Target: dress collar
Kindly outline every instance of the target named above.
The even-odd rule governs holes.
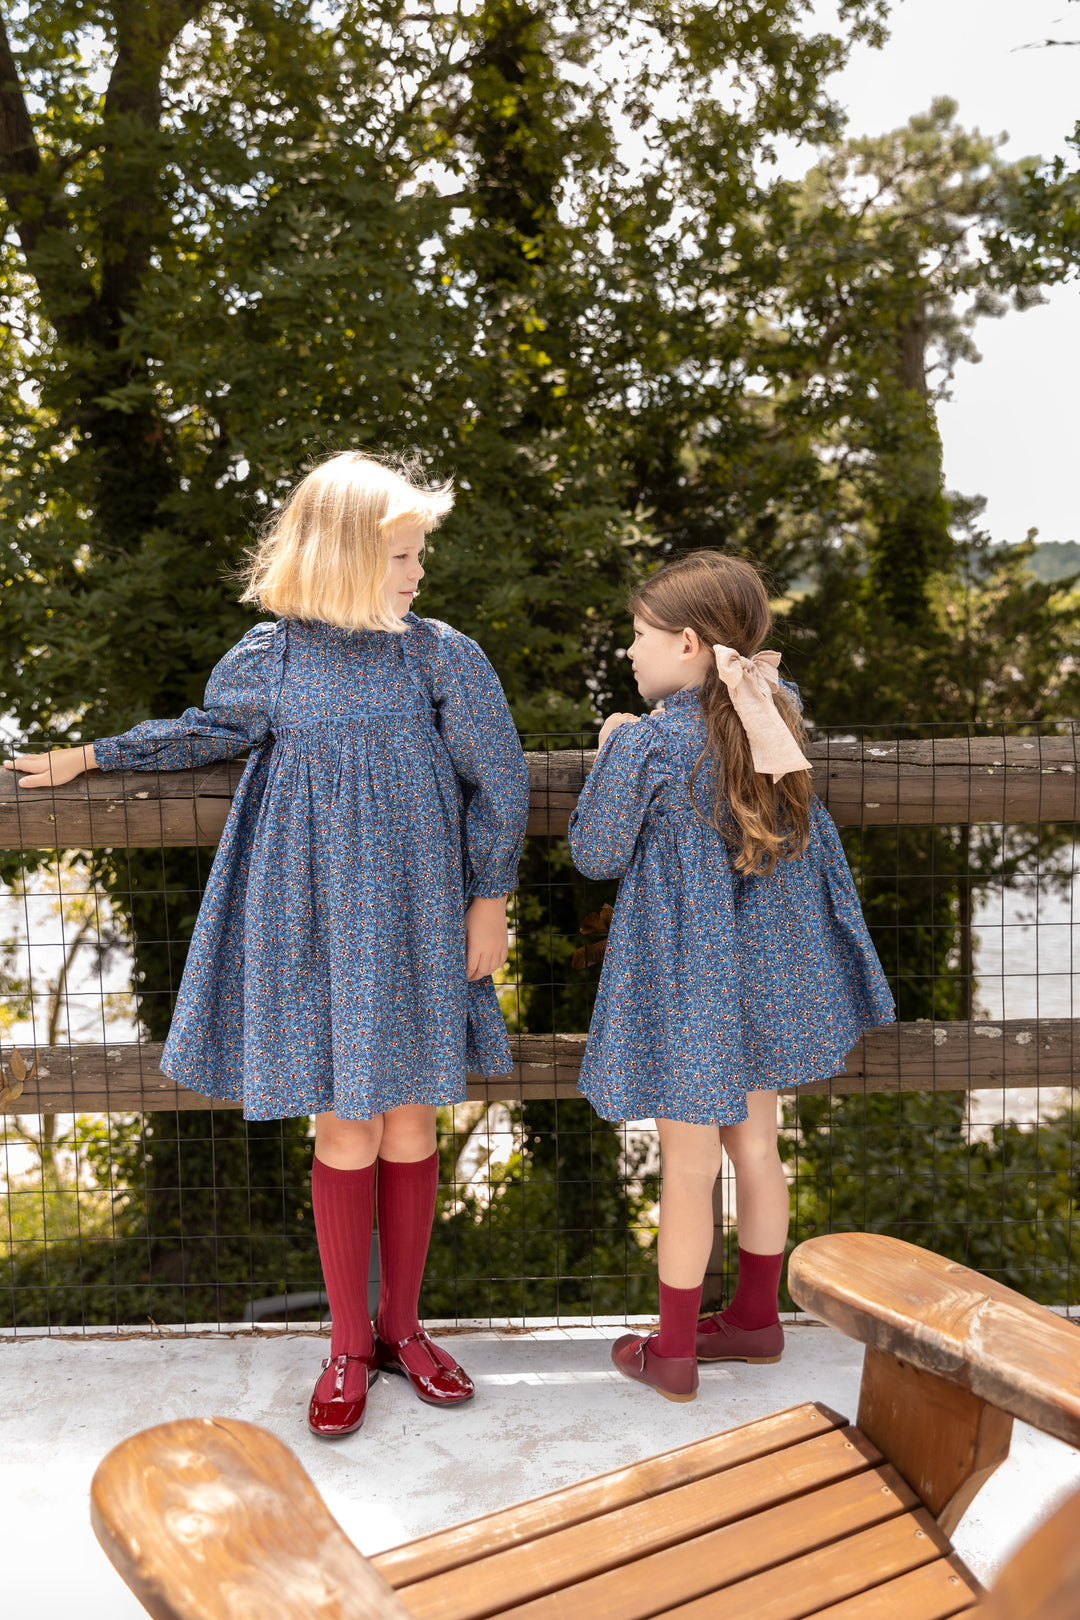
[[[667,697],[664,701],[664,712],[670,712],[677,709],[699,705],[701,689],[699,685],[689,688],[680,690]]]

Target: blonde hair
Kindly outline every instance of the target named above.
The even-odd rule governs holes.
[[[699,770],[711,760],[713,771],[713,802],[710,815],[702,816],[734,846],[734,868],[742,874],[771,874],[778,859],[794,859],[806,849],[809,837],[809,814],[813,793],[808,771],[789,772],[777,783],[754,769],[746,733],[714,664],[710,666],[701,685],[700,701],[706,729],[706,746],[690,777],[690,796],[697,809],[694,789]],[[748,658],[757,652],[773,625],[767,593],[755,568],[748,562],[721,552],[700,550],[661,568],[629,599],[630,611],[656,628],[676,633],[691,627],[705,646],[726,645]],[[805,741],[800,715],[793,698],[782,687],[775,695],[776,707],[801,746]]]
[[[392,530],[401,522],[419,523],[426,534],[436,527],[453,505],[452,479],[437,485],[426,485],[411,462],[383,460],[361,452],[345,451],[332,456],[304,476],[266,525],[241,574],[245,589],[240,598],[280,617],[328,623],[349,630],[405,631],[405,623],[392,612],[386,596]]]

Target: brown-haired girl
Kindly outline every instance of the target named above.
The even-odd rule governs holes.
[[[248,1120],[316,1116],[311,1200],[332,1317],[331,1353],[309,1402],[308,1425],[317,1435],[337,1438],[361,1426],[371,1379],[379,1368],[405,1375],[422,1401],[454,1407],[474,1394],[468,1375],[419,1326],[417,1306],[437,1191],[436,1106],[464,1101],[466,1068],[506,1074],[513,1062],[491,975],[507,958],[506,896],[515,885],[527,814],[528,781],[520,743],[496,674],[475,641],[410,609],[424,573],[425,538],[453,504],[449,485],[427,486],[408,470],[360,453],[342,452],[308,473],[276,514],[252,555],[244,597],[276,617],[255,625],[212,671],[204,703],[174,720],[147,720],[124,735],[13,762],[27,788],[69,781],[86,769],[178,770],[252,749],[207,882],[161,1067],[172,1078],[210,1096],[241,1099]],[[368,1262],[376,1207],[382,1267],[376,1331],[367,1313]]]
[[[601,728],[599,754],[570,823],[574,863],[590,879],[621,879],[579,1087],[605,1119],[655,1117],[661,1144],[663,1176],[658,1245],[661,1326],[657,1334],[623,1336],[612,1348],[620,1372],[678,1401],[695,1398],[699,1360],[777,1361],[784,1347],[777,1300],[789,1219],[788,1188],[777,1150],[777,1090],[835,1074],[864,1030],[894,1020],[894,1003],[867,932],[836,828],[813,792],[794,689],[778,680],[779,654],[759,651],[773,624],[767,594],[753,566],[723,553],[701,550],[661,569],[631,598],[635,636],[629,654],[641,696],[664,711],[643,717],[614,713]],[[698,1322],[702,1286],[713,1238],[712,1191],[724,1150],[733,1161],[736,1183],[740,1259],[737,1289],[727,1310]]]

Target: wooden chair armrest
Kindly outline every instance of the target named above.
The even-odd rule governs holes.
[[[145,1430],[116,1446],[97,1467],[91,1486],[91,1520],[99,1542],[124,1580],[155,1620],[301,1620],[412,1620],[406,1607],[344,1534],[291,1450],[263,1429],[235,1419],[212,1418],[179,1420]]]
[[[787,1281],[792,1298],[803,1308],[854,1339],[970,1392],[986,1403],[1072,1445],[1080,1447],[1080,1333],[1077,1326],[1001,1284],[929,1251],[883,1235],[847,1232],[810,1239],[792,1251]]]

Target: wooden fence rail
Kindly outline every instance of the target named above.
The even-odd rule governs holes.
[[[1080,819],[1080,738],[1075,735],[1058,737],[947,739],[871,743],[833,740],[810,745],[816,791],[839,825],[861,825],[1070,822]],[[33,849],[213,845],[219,838],[244,765],[236,762],[177,772],[94,773],[54,790],[20,790],[12,773],[0,772],[0,847]],[[537,836],[562,834],[596,754],[592,750],[562,750],[527,754],[532,796],[528,831]]]
[[[903,1023],[868,1032],[849,1055],[842,1073],[798,1088],[801,1093],[861,1094],[955,1090],[998,1090],[1039,1085],[1070,1086],[1080,1053],[1080,1022],[1067,1019]],[[167,1079],[159,1070],[159,1043],[43,1047],[36,1052],[37,1067],[12,1111],[28,1113],[147,1112],[239,1107],[236,1103],[211,1101]],[[580,1033],[512,1036],[515,1067],[512,1077],[488,1079],[474,1074],[468,1081],[469,1100],[527,1100],[577,1096],[577,1082],[586,1037]]]
[[[1078,737],[1064,736],[864,742],[832,739],[810,746],[817,791],[838,824],[861,825],[1074,822],[1080,818]],[[236,762],[179,772],[94,773],[53,791],[20,790],[12,774],[0,772],[0,847],[38,849],[212,845],[219,838],[244,764]],[[857,1044],[839,1075],[798,1089],[843,1094],[1072,1085],[1080,1049],[1080,1019],[899,1024],[870,1032]],[[159,1044],[45,1047],[12,1112],[167,1111],[210,1107],[209,1099],[171,1083],[158,1070]],[[576,1096],[584,1034],[515,1036],[515,1070],[509,1078],[468,1077],[469,1098],[521,1100]],[[529,833],[542,836],[563,833],[596,753],[590,750],[527,753],[531,790]]]

